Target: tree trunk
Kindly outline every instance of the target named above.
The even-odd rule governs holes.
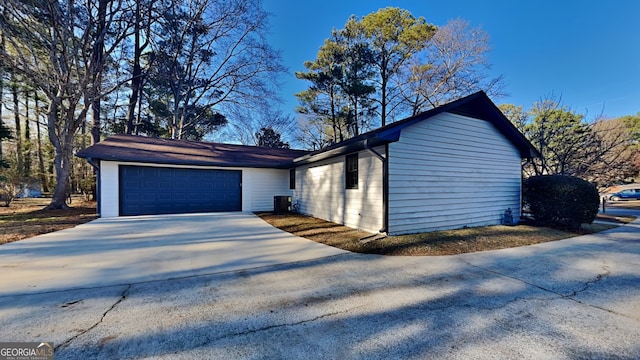
[[[37,147],[38,159],[39,165],[38,165],[40,181],[41,181],[42,189],[43,192],[48,192],[49,190],[47,176],[45,171],[45,167],[43,155],[43,151],[41,135],[40,120],[40,111],[37,91],[34,91],[35,110],[36,126],[36,135]]]
[[[128,106],[126,133],[138,135],[139,131],[139,126],[141,122],[141,112],[143,93],[143,89],[145,85],[145,75],[142,70],[141,61],[144,50],[149,46],[149,37],[153,6],[154,0],[150,0],[144,6],[141,1],[136,1],[134,29],[134,53],[132,74],[131,83],[131,93]],[[144,43],[140,43],[143,36],[143,31],[146,31],[147,36],[144,36]],[[144,9],[145,15],[141,14]],[[150,59],[151,63],[154,60]]]
[[[419,95],[415,95],[415,100],[411,102],[412,108],[412,116],[413,116],[417,115],[420,111],[419,99]]]
[[[100,142],[101,134],[101,119],[100,121],[101,113],[101,101],[99,97],[92,102],[92,121],[91,132],[92,144],[96,144],[96,143]]]
[[[91,106],[92,114],[92,120],[90,132],[92,141],[91,144],[95,144],[100,142],[101,134],[101,101],[100,97],[96,97],[92,102]],[[100,75],[97,76],[100,77]]]
[[[62,209],[70,209],[66,202],[70,194],[69,178],[71,167],[70,165],[73,154],[72,147],[65,146],[61,151],[56,150],[56,153],[54,163],[57,181],[54,190],[51,202],[45,209],[47,210]]]
[[[336,96],[331,89],[330,95],[331,117],[332,126],[334,131],[333,138],[334,143],[342,142],[344,139],[341,127],[338,120],[336,110]]]
[[[32,146],[30,129],[29,102],[29,92],[26,88],[24,92],[25,102],[25,120],[24,143],[24,159],[23,157],[24,165],[24,175],[30,178],[32,175]]]
[[[171,120],[170,139],[180,139],[178,130],[178,126],[180,121],[180,116],[179,112],[180,110],[179,106],[180,100],[180,93],[174,90],[173,93],[173,99],[174,103],[173,108],[173,112]]]
[[[141,121],[142,107],[142,98],[143,94],[142,91],[142,87],[145,85],[141,85],[140,88],[140,96],[137,100],[138,104],[138,108],[136,116],[136,120],[134,128],[134,135],[139,135]],[[149,120],[146,121],[149,122]]]
[[[22,137],[21,120],[19,110],[19,98],[17,80],[13,74],[10,79],[12,83],[11,88],[13,100],[13,106],[15,126],[16,153],[17,159],[17,168],[20,174],[24,174],[24,163],[22,141]]]
[[[93,119],[92,123],[91,132],[92,144],[100,143],[101,133],[100,126],[101,106],[101,102],[100,98],[96,98],[92,104],[92,115]],[[91,196],[92,200],[97,198],[97,191],[96,186],[92,187]],[[90,171],[92,172],[97,180],[98,173],[97,169],[91,167]],[[84,143],[85,139],[85,136],[82,137],[83,144],[83,148],[85,147]]]
[[[358,112],[358,98],[357,95],[354,99],[354,137],[358,136],[360,131],[359,126],[359,122],[358,124],[359,119]]]
[[[127,122],[125,132],[130,135],[134,133],[135,113],[136,106],[139,101],[139,96],[141,89],[142,80],[141,78],[142,74],[140,62],[142,53],[141,43],[140,45],[141,30],[140,21],[141,21],[140,6],[141,6],[140,1],[136,1],[136,6],[134,27],[134,51],[133,66],[131,82],[131,93],[128,106]]]
[[[98,0],[98,9],[96,31],[97,36],[93,48],[91,70],[92,68],[93,85],[91,89],[92,97],[91,110],[92,108],[92,124],[91,128],[92,144],[100,143],[101,125],[101,96],[102,74],[104,67],[104,47],[107,5],[112,0]]]
[[[383,128],[386,124],[386,120],[387,112],[386,114],[387,104],[387,73],[385,68],[383,67],[381,74],[381,125]],[[386,62],[385,65],[383,66],[386,66]]]
[[[50,100],[50,104],[48,110],[48,130],[49,138],[55,150],[54,163],[56,181],[51,202],[45,209],[47,210],[62,209],[69,209],[66,200],[68,196],[70,165],[72,153],[72,147],[67,145],[68,141],[64,138],[60,138],[56,131],[57,118],[59,111],[61,100],[61,94],[60,92]]]

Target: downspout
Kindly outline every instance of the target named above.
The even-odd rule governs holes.
[[[99,163],[96,163],[93,158],[89,157],[85,158],[89,164],[94,168],[96,176],[96,213],[99,218],[101,215],[100,206],[101,208],[101,189],[100,172],[100,168]]]
[[[388,192],[389,188],[388,183],[388,162],[386,157],[382,155],[374,149],[369,146],[369,139],[365,139],[364,144],[365,149],[370,152],[382,161],[383,169],[382,180],[383,184],[382,205],[383,217],[382,221],[383,225],[379,232],[386,234],[388,231]],[[388,154],[388,145],[385,145],[385,154]]]

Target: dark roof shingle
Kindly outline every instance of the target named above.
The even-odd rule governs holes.
[[[154,138],[129,135],[114,135],[101,142],[80,151],[75,155],[79,157],[112,161],[189,165],[235,167],[274,168],[289,168],[292,164],[294,159],[309,153],[309,151],[285,149],[276,149],[263,147],[192,141]]]

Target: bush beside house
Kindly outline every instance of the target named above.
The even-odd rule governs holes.
[[[528,207],[534,219],[541,224],[573,230],[579,230],[582,223],[592,223],[597,215],[600,201],[598,191],[594,185],[582,179],[576,177],[559,175],[546,175],[542,176],[536,176],[526,179],[523,184],[523,195],[524,205]]]

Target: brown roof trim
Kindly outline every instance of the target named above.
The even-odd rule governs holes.
[[[153,138],[129,135],[115,135],[78,152],[76,156],[83,158],[113,161],[206,166],[265,168],[281,168],[285,169],[291,167],[294,159],[310,152],[302,150],[279,149],[251,146],[182,140]]]

